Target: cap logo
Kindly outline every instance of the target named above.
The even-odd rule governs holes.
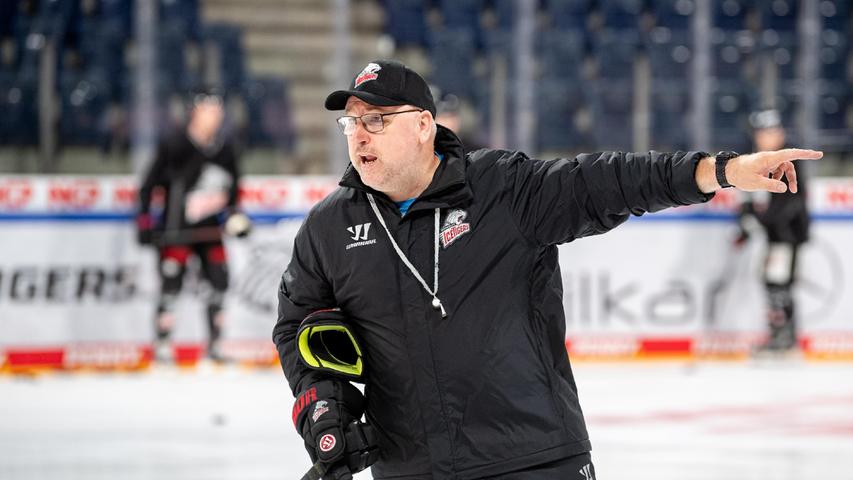
[[[368,81],[376,80],[378,76],[377,72],[382,69],[378,64],[374,63],[369,63],[356,78],[354,84],[353,88],[357,88],[364,83]]]

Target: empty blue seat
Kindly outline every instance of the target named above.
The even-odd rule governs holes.
[[[750,151],[752,147],[749,135],[748,116],[756,102],[757,95],[755,88],[746,82],[729,80],[716,83],[711,95],[712,124],[711,139],[714,143],[713,148],[741,151]]]
[[[821,78],[831,82],[844,82],[847,78],[847,61],[849,54],[849,42],[842,31],[834,30],[825,30],[821,32],[821,43],[819,57],[821,72]]]
[[[747,28],[746,20],[748,7],[753,1],[745,0],[713,0],[712,9],[712,25],[717,28],[730,31],[743,30]]]
[[[643,9],[643,0],[599,0],[599,6],[603,27],[608,29],[638,31],[640,27],[639,19]]]
[[[801,99],[800,87],[797,81],[780,81],[777,86],[773,106],[780,114],[783,127],[792,134],[796,131],[797,123],[796,115],[800,107]],[[753,110],[757,110],[765,106],[760,103],[753,105]]]
[[[798,38],[794,33],[774,30],[764,30],[759,37],[760,41],[760,47],[765,54],[769,55],[777,71],[778,77],[782,79],[792,79],[797,77]]]
[[[264,146],[281,148],[291,152],[295,144],[295,127],[293,121],[287,82],[278,77],[270,76],[257,76],[249,79],[244,86],[243,94],[246,104],[248,116],[247,134],[246,138],[250,146]]]
[[[11,1],[0,2],[0,39],[14,36],[14,25],[18,10],[17,2]]]
[[[0,145],[27,146],[37,145],[39,138],[38,134],[37,85],[35,81],[28,82],[14,76],[15,75],[0,75],[0,128]]]
[[[583,84],[580,82],[560,80],[543,80],[538,83],[536,90],[537,114],[537,122],[536,137],[538,150],[563,150],[577,148],[584,143],[583,136],[576,125],[575,118],[579,110],[583,107],[584,101]]]
[[[426,6],[422,0],[390,0],[384,2],[386,14],[385,30],[394,40],[398,46],[426,46],[428,29],[426,21]]]
[[[638,53],[639,36],[624,32],[619,32],[608,30],[603,30],[593,40],[592,44],[593,52],[597,62],[599,77],[613,79],[633,78],[633,71],[634,63]]]
[[[552,26],[557,29],[580,30],[585,30],[587,27],[587,21],[592,5],[592,0],[544,0],[545,9],[551,19]]]
[[[559,79],[575,79],[580,78],[586,51],[586,38],[582,31],[550,29],[536,36],[538,43],[537,47],[541,74],[545,77]]]
[[[181,94],[188,90],[192,85],[188,85],[185,49],[183,36],[167,30],[159,32],[157,40],[157,85],[158,97],[163,99],[175,94]]]
[[[652,148],[662,150],[685,150],[689,144],[690,136],[689,126],[690,100],[687,85],[683,82],[662,80],[655,82],[652,86],[650,108],[651,106],[651,131],[650,140]]]
[[[657,79],[676,78],[688,78],[693,58],[693,46],[692,37],[685,31],[674,31],[664,27],[657,27],[648,35],[646,45],[652,77]]]
[[[430,78],[432,83],[436,85],[445,93],[467,98],[471,96],[474,85],[473,66],[475,56],[474,33],[467,29],[461,28],[459,29],[442,29],[432,31],[429,40],[429,55],[433,68]]]
[[[849,0],[821,0],[819,4],[819,14],[821,17],[822,28],[841,31],[849,31],[850,17],[850,13],[851,9]]]
[[[712,59],[712,72],[715,77],[727,80],[738,80],[743,78],[747,64],[751,61],[751,56],[754,49],[754,40],[748,32],[726,32],[718,29],[712,31],[712,43],[711,47]]]
[[[480,29],[480,17],[485,8],[486,4],[486,0],[437,0],[438,8],[442,17],[442,22],[445,27],[452,28],[466,28],[473,31]]]
[[[206,26],[204,34],[205,42],[213,45],[219,56],[219,70],[218,74],[221,86],[230,92],[238,90],[244,85],[245,71],[245,55],[242,43],[242,31],[240,27],[226,23],[211,23]]]
[[[113,20],[107,20],[85,19],[81,25],[78,49],[81,62],[81,69],[105,79],[110,82],[107,94],[112,100],[117,100],[127,94],[122,89],[121,79],[129,74],[124,57],[124,49],[126,33],[122,31],[122,24]]]
[[[601,80],[596,82],[592,90],[592,133],[594,144],[593,149],[631,150],[633,146],[633,82],[629,80]]]
[[[690,28],[690,19],[696,10],[695,0],[651,0],[651,9],[657,25],[675,30],[679,30],[683,31]]]
[[[849,84],[845,83],[828,83],[820,87],[818,111],[818,128],[826,130],[847,130],[851,127],[847,124],[847,113],[850,107],[850,98],[851,94]]]
[[[158,14],[161,21],[166,20],[180,25],[186,37],[194,40],[199,38],[201,33],[200,23],[199,6],[198,0],[159,0],[158,5],[159,9]]]
[[[517,15],[516,0],[492,0],[492,6],[496,20],[497,28],[508,31],[513,28]]]
[[[107,96],[107,87],[98,80],[80,75],[68,75],[60,86],[59,94],[62,107],[59,125],[59,140],[61,145],[82,145],[93,146],[101,144],[107,134],[106,117],[106,110],[109,104]]]
[[[126,40],[133,36],[134,28],[134,0],[99,0],[98,16],[102,21],[115,24],[120,26],[119,30],[123,32]]]
[[[766,30],[768,29],[791,32],[796,31],[798,11],[798,0],[758,0],[758,8],[761,18],[761,28]]]

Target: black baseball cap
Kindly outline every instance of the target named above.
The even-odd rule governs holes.
[[[426,81],[418,74],[400,62],[392,60],[376,60],[367,64],[352,81],[348,90],[340,90],[333,92],[326,98],[325,108],[329,110],[344,110],[349,97],[354,96],[371,105],[382,106],[412,105],[428,111],[435,117],[436,109],[434,100]]]

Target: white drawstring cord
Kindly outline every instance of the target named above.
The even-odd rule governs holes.
[[[372,194],[368,193],[367,195],[372,208],[398,256],[424,288],[433,298],[432,303],[433,307],[440,310],[442,318],[446,318],[447,314],[443,304],[437,296],[438,288],[439,266],[439,232],[440,208],[435,208],[434,225],[434,285],[432,290],[411,263],[399,247],[390,232],[383,217],[380,212]]]

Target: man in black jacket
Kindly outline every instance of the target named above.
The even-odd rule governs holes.
[[[630,215],[707,201],[715,190],[730,184],[742,189],[785,191],[781,176],[787,176],[792,192],[797,188],[792,159],[821,157],[820,151],[796,150],[739,155],[732,153],[598,153],[551,161],[532,160],[519,151],[482,150],[466,155],[455,133],[434,123],[435,105],[425,81],[416,73],[394,60],[368,63],[347,89],[329,94],[325,107],[346,112],[337,122],[347,139],[351,163],[336,190],[311,210],[296,238],[293,255],[280,284],[278,320],[273,333],[285,374],[297,400],[292,417],[313,459],[330,469],[325,478],[347,478],[371,460],[374,444],[362,432],[367,424],[377,433],[379,458],[371,469],[375,479],[594,479],[588,437],[565,344],[565,325],[557,245],[608,231],[626,221]],[[295,338],[301,321],[313,311],[339,307],[363,347],[365,397],[347,381],[302,362]],[[359,421],[363,407],[367,421]]]
[[[209,332],[207,354],[215,360],[223,360],[219,343],[223,322],[223,302],[228,283],[228,273],[225,250],[222,239],[222,226],[229,233],[242,236],[248,233],[250,225],[248,218],[237,210],[239,181],[240,177],[234,149],[219,135],[224,116],[222,97],[214,91],[203,91],[192,96],[187,127],[161,142],[154,159],[139,188],[139,212],[137,216],[138,239],[141,244],[155,244],[158,249],[158,270],[161,282],[155,321],[156,336],[155,353],[158,360],[169,361],[173,358],[169,337],[175,323],[174,306],[182,287],[189,260],[194,256],[199,260],[202,275],[210,287],[205,300]],[[160,208],[151,208],[154,203]]]

